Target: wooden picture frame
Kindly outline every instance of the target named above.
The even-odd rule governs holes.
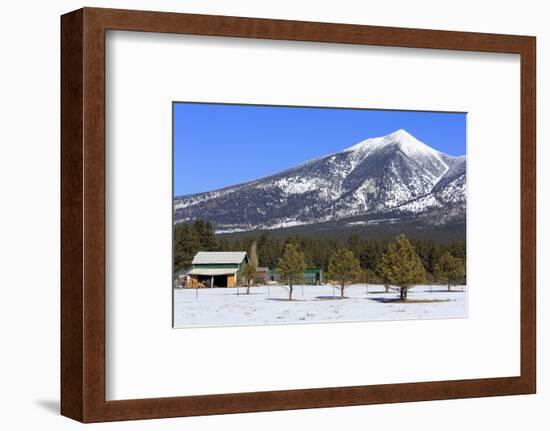
[[[83,422],[92,422],[312,408],[536,393],[536,163],[535,146],[536,132],[535,69],[536,41],[534,37],[295,21],[90,8],[85,8],[61,16],[61,261],[61,414]],[[125,400],[106,401],[105,329],[105,34],[107,30],[118,30],[332,43],[519,54],[521,61],[521,376],[512,377],[341,387]]]

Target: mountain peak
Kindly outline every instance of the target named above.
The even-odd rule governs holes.
[[[367,156],[377,150],[390,146],[394,146],[409,156],[419,153],[435,153],[436,151],[430,147],[418,140],[405,129],[399,129],[389,134],[384,136],[366,139],[344,150],[344,152],[356,152]]]
[[[401,139],[406,140],[412,139],[417,140],[409,132],[404,129],[399,129],[386,136],[386,138],[401,140]]]
[[[417,139],[412,135],[403,129],[400,129],[386,136],[386,140],[388,141],[388,144],[394,144],[404,153],[409,156],[412,156],[419,153],[424,154],[429,153],[433,154],[437,152],[437,151]]]

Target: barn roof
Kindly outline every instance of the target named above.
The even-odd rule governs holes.
[[[240,264],[244,260],[246,256],[246,252],[242,251],[234,252],[215,252],[199,251],[195,256],[191,264]]]

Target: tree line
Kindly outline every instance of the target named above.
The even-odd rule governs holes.
[[[357,269],[353,263],[353,279],[359,278],[370,283],[393,283],[390,268],[397,268],[399,263],[416,261],[421,267],[422,282],[436,283],[457,284],[464,284],[466,276],[465,266],[466,248],[464,241],[456,241],[446,244],[441,244],[431,240],[406,239],[403,234],[403,240],[377,240],[351,235],[344,240],[321,238],[315,238],[293,235],[283,238],[271,236],[265,233],[232,239],[215,236],[212,223],[202,220],[198,220],[191,224],[179,224],[174,227],[174,271],[178,271],[189,267],[194,256],[198,251],[248,251],[254,249],[255,265],[281,269],[281,260],[291,244],[292,249],[303,256],[304,267],[321,267],[327,275],[334,275],[336,262],[349,261],[350,257],[357,261]],[[401,252],[401,260],[388,261],[389,251],[396,256]],[[406,290],[401,293],[406,297]]]

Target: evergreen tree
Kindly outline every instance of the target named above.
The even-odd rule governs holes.
[[[446,248],[453,257],[462,259],[464,262],[466,259],[466,246],[465,242],[461,241],[454,241]]]
[[[359,257],[364,246],[364,242],[359,239],[358,235],[354,234],[348,236],[346,247],[349,250],[357,257]]]
[[[438,262],[435,267],[435,272],[439,279],[446,282],[448,286],[448,291],[452,290],[451,289],[451,285],[455,285],[461,282],[465,276],[465,268],[464,261],[460,257],[456,257],[452,256],[450,252],[447,252],[441,256]]]
[[[250,287],[254,280],[256,275],[257,269],[255,265],[251,260],[249,263],[245,264],[245,265],[241,272],[241,275],[244,280],[246,284],[246,294],[250,294]]]
[[[220,251],[231,251],[231,246],[229,241],[226,236],[222,238],[221,237],[218,241],[217,249]]]
[[[214,233],[213,225],[209,222],[204,220],[197,220],[193,223],[193,227],[198,236],[200,244],[200,251],[211,251],[215,250],[217,246],[217,242]]]
[[[400,300],[407,300],[408,289],[412,286],[422,282],[425,278],[425,269],[413,246],[406,238],[404,234],[401,234],[396,237],[396,242],[389,244],[380,264],[380,270],[387,282],[396,285],[400,288]]]
[[[257,243],[257,247],[258,261],[263,266],[269,266],[268,260],[269,260],[267,253],[268,243],[268,236],[264,233],[262,233],[259,238]]]
[[[186,268],[190,267],[193,258],[200,249],[200,240],[195,230],[191,225],[183,224],[175,227],[174,232],[173,247],[174,273]]]
[[[428,269],[427,267],[428,272],[432,273],[433,274],[435,270],[435,267],[439,258],[441,254],[441,246],[436,245],[432,243],[432,247],[430,249],[428,257]]]
[[[306,267],[303,254],[294,243],[288,243],[285,248],[284,254],[282,258],[280,258],[277,270],[280,280],[281,280],[288,284],[289,300],[292,300],[293,286],[302,280],[304,271]]]
[[[369,270],[369,273],[373,274],[378,281],[383,281],[379,269],[380,264],[385,249],[387,245],[385,241],[371,240],[366,240],[364,246],[360,256],[361,265],[363,269]]]
[[[233,242],[232,251],[242,251],[246,249],[244,245],[244,241],[238,238]]]
[[[345,287],[353,282],[358,281],[365,275],[364,271],[361,268],[358,260],[351,251],[346,248],[342,247],[331,255],[328,267],[327,277],[335,280],[339,282],[340,297],[343,298]]]
[[[262,266],[266,266],[270,268],[276,268],[279,259],[282,255],[281,249],[282,251],[281,241],[277,238],[272,238],[266,235],[267,234],[262,234],[259,239],[257,247],[258,255],[258,259]]]

